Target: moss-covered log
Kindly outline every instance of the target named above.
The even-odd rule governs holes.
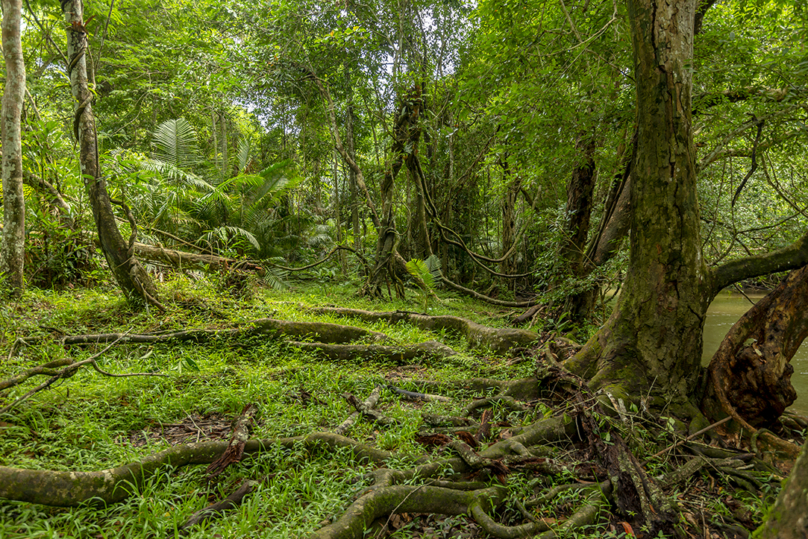
[[[137,242],[134,242],[134,253],[141,259],[162,262],[179,269],[192,269],[208,271],[237,270],[254,272],[263,276],[266,271],[261,265],[250,261],[233,259],[207,254],[190,253]]]
[[[446,315],[440,316],[431,316],[403,311],[381,312],[342,308],[317,308],[313,312],[332,314],[353,318],[357,318],[367,322],[375,322],[382,321],[392,324],[403,322],[409,323],[421,329],[438,332],[447,331],[464,336],[471,347],[487,349],[497,353],[503,353],[512,348],[529,346],[539,339],[535,332],[512,328],[495,328],[487,326],[459,317]]]

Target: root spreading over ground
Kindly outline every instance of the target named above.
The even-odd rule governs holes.
[[[379,537],[563,537],[574,532],[590,536],[691,537],[749,537],[784,473],[776,448],[727,436],[726,420],[689,433],[664,404],[648,398],[630,402],[589,392],[584,382],[558,367],[577,346],[569,340],[511,328],[496,328],[452,315],[430,316],[407,312],[321,307],[296,313],[357,320],[357,327],[319,321],[264,318],[213,328],[96,332],[53,332],[27,335],[14,342],[13,353],[49,346],[79,355],[102,343],[119,358],[140,358],[115,367],[142,368],[158,355],[206,349],[226,351],[215,370],[184,359],[178,364],[197,368],[177,375],[162,362],[162,378],[112,378],[104,394],[110,408],[105,422],[130,412],[133,386],[161,388],[150,410],[183,410],[172,422],[139,416],[140,427],[111,443],[120,449],[106,468],[91,460],[61,461],[54,456],[5,457],[0,468],[0,532],[25,537],[24,513],[38,506],[71,507],[64,514],[114,515],[134,507],[160,497],[166,488],[185,502],[164,511],[149,526],[186,535],[209,536],[210,528],[235,530],[242,520],[272,536],[305,536],[322,539]],[[33,379],[88,360],[65,358],[19,368],[0,385],[6,400],[14,401]],[[197,395],[222,393],[228,387],[233,425],[185,410]],[[13,430],[32,421],[27,408],[40,402],[32,398],[0,417],[0,428]],[[72,366],[70,386],[62,375],[58,382],[80,393],[80,382],[100,373]],[[781,437],[807,420],[790,415],[773,427]],[[295,532],[283,527],[284,515],[271,507],[275,501],[289,505],[287,520],[297,522]],[[47,404],[51,392],[42,392],[43,403],[59,419],[63,404]],[[111,515],[107,527],[125,521]],[[187,397],[180,406],[173,404],[180,394]],[[291,362],[264,358],[297,357]]]

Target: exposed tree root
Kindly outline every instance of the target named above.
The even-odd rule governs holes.
[[[401,311],[389,312],[379,312],[341,308],[316,308],[313,312],[334,314],[351,318],[358,318],[367,322],[375,322],[382,321],[392,324],[400,322],[407,322],[421,329],[432,331],[450,331],[464,336],[472,347],[479,348],[488,348],[497,353],[503,353],[512,348],[529,346],[539,339],[536,333],[524,330],[512,328],[492,328],[463,318],[452,316],[431,316],[415,313]]]
[[[524,308],[530,307],[536,305],[538,300],[520,301],[513,301],[501,300],[482,294],[453,282],[442,275],[441,282],[450,288],[465,295],[469,296],[484,302],[491,304],[505,307]]]
[[[472,416],[476,410],[489,406],[498,405],[514,411],[525,411],[529,408],[517,402],[513,397],[505,395],[499,395],[494,397],[479,399],[475,400],[466,407],[462,415]]]
[[[375,402],[373,406],[368,406],[361,402],[353,395],[349,393],[342,395],[346,400],[356,411],[360,416],[364,416],[368,419],[381,425],[387,426],[396,422],[394,420],[375,410]]]
[[[252,404],[248,404],[242,411],[237,420],[227,448],[220,457],[210,464],[206,471],[210,480],[221,474],[229,465],[240,461],[244,452],[244,447],[249,437],[249,428],[257,410],[256,406]]]
[[[312,351],[319,356],[334,360],[364,359],[387,360],[405,364],[414,359],[426,357],[443,358],[454,356],[457,352],[445,345],[436,341],[431,341],[410,345],[387,346],[383,345],[357,345],[312,343],[291,341],[290,344],[302,350]]]
[[[81,368],[86,365],[91,365],[96,371],[105,376],[114,377],[149,376],[166,376],[159,373],[135,373],[115,374],[102,370],[96,360],[118,342],[114,341],[98,353],[85,360],[76,361],[66,358],[52,361],[38,367],[29,369],[18,375],[4,381],[0,382],[0,391],[22,384],[31,377],[39,375],[51,376],[48,380],[23,395],[11,403],[0,409],[0,414],[7,412],[15,406],[26,400],[35,394],[46,389],[59,380],[72,377]],[[60,365],[64,368],[57,370]]]
[[[194,513],[186,522],[179,527],[179,532],[184,535],[190,532],[190,529],[206,520],[222,514],[226,511],[237,508],[242,502],[244,498],[250,494],[257,487],[259,482],[247,480],[237,490],[222,500]]]
[[[353,425],[360,416],[361,414],[358,410],[350,415],[347,419],[334,430],[335,434],[344,435]],[[381,389],[378,385],[371,393],[367,399],[362,404],[362,408],[366,410],[372,410],[377,406],[381,393]]]
[[[0,498],[54,506],[75,506],[88,502],[104,504],[116,503],[128,497],[153,474],[167,466],[178,467],[194,464],[209,464],[221,456],[230,444],[224,440],[176,446],[145,458],[141,461],[110,469],[93,472],[73,472],[20,469],[0,466]],[[244,453],[255,453],[275,445],[291,448],[302,443],[308,450],[323,445],[333,448],[349,448],[357,459],[380,463],[391,457],[389,453],[332,433],[319,432],[304,436],[271,440],[248,440],[244,446]]]
[[[539,383],[537,378],[528,378],[513,380],[500,380],[484,378],[473,378],[456,381],[441,381],[407,380],[411,383],[422,388],[444,388],[449,387],[457,389],[463,389],[478,392],[486,392],[492,389],[499,389],[500,393],[497,395],[502,397],[509,396],[519,400],[529,401],[535,399],[539,396]]]
[[[308,448],[349,449],[357,460],[369,461],[379,466],[372,472],[373,482],[338,519],[315,532],[311,539],[363,538],[378,518],[388,518],[398,513],[467,514],[485,533],[498,538],[554,538],[596,521],[606,506],[628,524],[653,534],[671,531],[679,509],[664,491],[704,471],[719,474],[744,490],[757,491],[763,484],[749,469],[762,470],[763,463],[751,455],[700,445],[691,439],[718,425],[709,426],[656,454],[671,454],[681,444],[697,454],[659,480],[649,476],[619,433],[627,430],[624,392],[589,394],[582,379],[565,371],[558,362],[575,343],[561,342],[540,348],[535,377],[518,380],[469,379],[452,382],[411,381],[418,388],[453,387],[485,394],[472,402],[461,413],[467,417],[485,409],[481,419],[421,414],[425,425],[434,426],[417,442],[442,448],[409,469],[395,470],[384,467],[391,454],[341,436],[361,418],[389,427],[396,423],[376,409],[383,387],[377,386],[364,402],[349,393],[344,397],[356,411],[332,433],[317,432],[308,436],[273,440],[247,440],[251,408],[246,407],[228,444],[221,441],[176,446],[132,464],[96,472],[66,472],[0,468],[0,498],[52,505],[117,502],[137,491],[147,478],[164,468],[207,463],[213,475],[241,459],[241,453],[252,453],[279,445],[288,449],[299,443]],[[278,334],[291,337],[290,344],[333,359],[376,358],[403,361],[421,356],[448,357],[456,352],[435,341],[409,346],[343,344],[358,339],[382,341],[386,335],[350,326],[262,319],[234,329],[193,330],[156,334],[106,334],[64,337],[65,344],[87,344],[97,342],[157,342],[165,340],[203,340],[220,337]],[[456,317],[433,317],[412,313],[380,313],[343,309],[329,309],[320,311],[361,318],[366,321],[409,322],[424,329],[457,331],[476,345],[502,351],[534,342],[535,333],[490,328]],[[522,504],[521,499],[507,500],[509,489],[490,483],[493,478],[505,485],[513,473],[553,476],[563,475],[589,481],[592,473],[596,482],[560,486]],[[571,399],[566,413],[498,433],[492,419],[499,409],[516,412],[532,411],[523,401]],[[531,509],[551,503],[554,497],[569,488],[583,491],[570,517],[560,523],[540,519]],[[225,499],[193,515],[180,530],[185,531],[207,517],[236,507],[256,485],[251,481]],[[390,385],[392,392],[407,400],[452,400],[429,392],[407,391]],[[52,362],[17,376],[11,383],[19,383],[63,366]],[[574,448],[574,461],[560,461],[561,449],[547,445],[557,443]],[[327,341],[323,343],[298,341],[302,336]],[[600,405],[616,410],[612,420]],[[583,455],[584,465],[571,465]],[[487,439],[494,441],[488,448],[480,444]],[[498,515],[506,501],[510,509]]]
[[[265,318],[243,323],[241,328],[223,329],[195,329],[155,334],[129,334],[113,333],[66,336],[59,338],[60,342],[67,345],[77,345],[116,342],[120,344],[137,343],[149,343],[173,341],[187,341],[202,342],[217,338],[251,337],[259,335],[280,336],[296,339],[311,338],[324,343],[344,343],[362,339],[378,342],[389,339],[385,334],[351,326],[319,322],[290,321]],[[25,342],[32,342],[31,338]]]
[[[469,514],[472,507],[483,504],[487,507],[499,505],[504,501],[506,494],[505,488],[497,487],[470,491],[428,486],[399,485],[382,488],[369,492],[357,499],[337,521],[315,532],[309,539],[361,539],[364,535],[364,531],[377,519],[395,513],[434,513],[450,515]]]
[[[406,400],[417,401],[425,401],[452,402],[453,399],[443,396],[409,391],[398,388],[392,385],[386,386],[393,392]]]
[[[22,384],[28,379],[38,375],[53,376],[60,375],[61,371],[58,367],[65,367],[73,364],[75,360],[68,358],[61,358],[27,370],[6,380],[0,381],[0,391]]]

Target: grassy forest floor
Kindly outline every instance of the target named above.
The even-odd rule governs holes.
[[[61,292],[29,291],[21,302],[3,305],[0,381],[28,368],[69,355],[80,360],[102,350],[104,345],[65,347],[58,335],[129,331],[139,333],[196,328],[225,328],[259,318],[340,323],[383,332],[400,345],[437,339],[461,353],[450,357],[413,360],[403,364],[380,359],[327,360],[269,337],[219,338],[207,343],[186,342],[114,345],[98,359],[102,369],[116,373],[159,371],[167,377],[108,378],[87,367],[0,416],[0,465],[18,468],[93,471],[136,461],[175,444],[229,438],[232,422],[248,403],[259,407],[251,437],[267,439],[332,430],[355,411],[342,396],[349,392],[362,401],[379,385],[422,391],[408,379],[447,381],[480,377],[505,380],[530,377],[536,368],[528,350],[521,349],[515,357],[481,353],[456,335],[431,333],[408,324],[369,323],[310,311],[306,308],[325,305],[382,311],[423,309],[419,301],[370,302],[354,296],[356,287],[294,285],[292,290],[276,291],[258,287],[238,299],[217,289],[210,281],[179,278],[161,284],[161,295],[168,312],[135,312],[114,291],[84,288]],[[85,505],[68,509],[0,500],[0,538],[69,537],[96,538],[120,537],[147,538],[180,536],[179,527],[196,511],[232,493],[245,478],[262,482],[237,509],[193,528],[186,537],[305,537],[338,518],[371,483],[372,464],[357,464],[347,450],[309,452],[301,446],[290,449],[277,446],[245,457],[210,483],[202,465],[166,469],[154,475],[123,502],[100,507]],[[746,489],[730,476],[702,471],[666,492],[680,501],[680,527],[687,536],[735,537],[725,531],[739,524],[753,530],[780,487],[777,473],[752,471],[757,488]],[[345,435],[397,455],[386,464],[389,469],[410,469],[422,455],[449,449],[424,446],[415,440],[424,428],[423,413],[457,417],[479,392],[447,385],[439,394],[454,398],[452,402],[409,402],[385,388],[377,409],[396,423],[384,427],[361,418]],[[516,500],[525,500],[554,485],[594,480],[584,465],[589,457],[581,444],[564,443],[552,449],[556,462],[572,463],[557,475],[514,470],[507,477],[508,502],[500,508],[498,520],[512,524],[524,521]],[[373,537],[487,537],[477,524],[463,516],[446,517],[407,514],[388,519],[386,531],[375,530]],[[643,414],[634,409],[625,412],[630,423],[617,425],[640,462],[682,438],[675,421]],[[491,444],[537,419],[573,412],[573,404],[540,398],[519,412],[495,403]],[[431,303],[429,314],[451,314],[496,327],[506,326],[505,312],[484,304],[442,294],[444,303]],[[584,491],[572,489],[530,509],[532,517],[552,524],[568,517],[580,502]],[[602,512],[597,523],[562,536],[573,537],[624,537],[627,530],[619,516]],[[683,462],[674,451],[651,460],[645,467],[651,477],[663,476]],[[0,409],[32,388],[34,381],[1,394]],[[17,337],[42,339],[6,357]]]

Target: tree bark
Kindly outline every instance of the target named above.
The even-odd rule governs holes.
[[[354,238],[354,249],[361,252],[361,238],[358,205],[359,204],[358,195],[358,191],[356,171],[352,167],[348,167],[349,171],[351,218],[351,222]],[[356,157],[354,137],[354,129],[355,121],[352,101],[350,101],[347,108],[346,117],[346,144],[347,155],[356,163]],[[350,71],[346,69],[346,81],[351,88],[350,79]]]
[[[512,246],[516,238],[516,218],[515,213],[518,194],[522,187],[522,179],[518,175],[509,182],[507,182],[510,175],[510,168],[509,168],[506,155],[501,163],[503,172],[504,179],[507,183],[507,187],[502,205],[502,212],[503,220],[502,225],[501,252],[500,256],[504,257]],[[512,274],[517,272],[516,257],[509,257],[500,263],[500,272],[506,274]],[[512,284],[515,289],[516,282],[512,281]]]
[[[73,129],[80,146],[80,166],[102,249],[110,269],[128,301],[135,305],[158,304],[156,289],[148,275],[134,257],[134,246],[127,244],[118,229],[106,185],[100,169],[95,122],[92,111],[93,96],[88,86],[86,59],[88,40],[84,26],[82,0],[61,0],[61,7],[67,24],[68,58],[68,70],[72,93],[76,101],[74,112]]]
[[[414,201],[415,207],[414,215],[411,224],[414,229],[413,236],[413,252],[415,257],[424,260],[433,254],[427,222],[427,215],[425,203],[425,196],[421,188],[421,183],[416,176],[410,173],[409,178],[415,188],[415,197]]]
[[[808,513],[806,509],[808,505],[808,444],[805,444],[800,455],[795,464],[765,522],[758,530],[755,535],[755,539],[803,539],[808,536]]]
[[[615,203],[614,208],[605,225],[596,245],[593,246],[592,262],[597,266],[601,266],[609,261],[618,251],[623,239],[628,233],[631,221],[630,202],[630,188],[631,180],[630,175],[625,181]]]
[[[701,358],[703,321],[709,300],[710,276],[702,258],[696,190],[696,170],[691,118],[693,31],[696,1],[629,0],[637,91],[638,146],[632,173],[630,204],[632,209],[630,255],[628,272],[618,304],[608,322],[566,366],[588,378],[592,387],[603,387],[615,384],[633,395],[656,386],[668,393],[688,395]]]
[[[581,162],[573,172],[567,187],[567,196],[565,230],[565,241],[561,249],[562,272],[577,278],[583,278],[587,272],[588,262],[585,258],[586,244],[592,211],[594,187],[596,179],[594,158],[595,140],[581,140],[576,145],[581,153]],[[565,311],[569,313],[573,320],[579,321],[588,317],[594,306],[595,292],[591,288],[571,295],[566,300]]]
[[[420,85],[416,84],[410,92],[403,97],[401,106],[394,122],[394,139],[390,153],[392,161],[385,171],[380,187],[382,203],[374,267],[368,281],[365,292],[372,297],[383,297],[383,286],[394,278],[395,265],[399,261],[397,255],[398,232],[396,230],[393,198],[394,192],[394,182],[401,168],[406,164],[412,174],[418,174],[416,159],[421,132],[419,119],[422,103]]]
[[[710,381],[702,407],[708,415],[717,418],[734,410],[745,421],[754,427],[770,427],[794,401],[797,395],[790,381],[794,369],[790,361],[808,334],[808,266],[790,273],[775,289],[751,308],[730,330],[709,365]]]
[[[25,91],[26,75],[21,40],[21,23],[22,5],[21,0],[2,0],[2,41],[6,70],[6,80],[2,102],[2,172],[3,206],[4,212],[2,242],[0,246],[0,274],[5,274],[6,283],[14,296],[21,296],[24,288],[25,206],[23,191],[23,179],[21,133],[21,115]]]

